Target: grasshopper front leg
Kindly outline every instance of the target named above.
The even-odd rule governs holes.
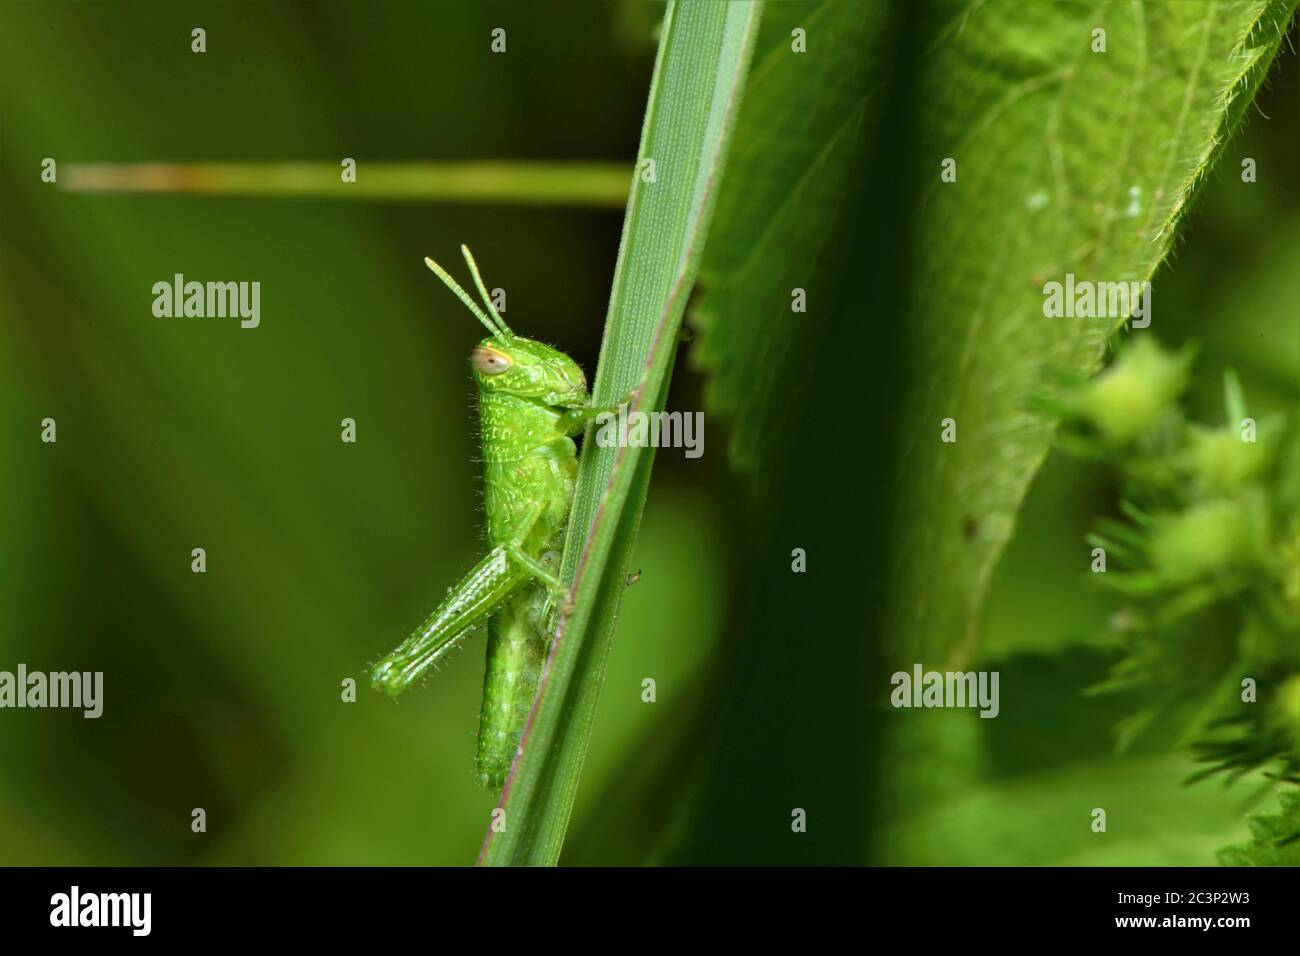
[[[562,435],[573,436],[582,432],[587,426],[591,422],[606,414],[615,414],[623,406],[629,404],[636,395],[637,389],[634,388],[613,404],[602,406],[589,405],[568,409],[560,416],[557,425],[557,431]]]

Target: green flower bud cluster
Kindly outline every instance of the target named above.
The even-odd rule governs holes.
[[[1163,727],[1190,741],[1209,767],[1205,774],[1262,771],[1277,779],[1300,784],[1300,429],[1295,419],[1251,417],[1235,374],[1225,372],[1223,423],[1211,425],[1189,421],[1180,400],[1190,381],[1192,350],[1170,353],[1146,336],[1132,339],[1106,371],[1053,401],[1062,418],[1061,447],[1112,464],[1123,476],[1122,520],[1104,520],[1090,541],[1107,555],[1093,580],[1124,595],[1124,608],[1114,617],[1108,643],[1122,648],[1109,679],[1093,691],[1138,691],[1141,709],[1119,729],[1126,746],[1138,728]]]

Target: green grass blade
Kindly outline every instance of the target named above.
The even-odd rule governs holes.
[[[335,162],[68,164],[61,186],[69,191],[85,193],[175,193],[196,195],[421,202],[469,202],[590,207],[621,207],[626,197],[628,169],[622,163],[493,161],[451,162],[373,162],[363,159],[358,162],[355,182],[343,182],[341,165]]]
[[[668,6],[653,78],[593,393],[597,403],[611,403],[636,388],[632,409],[663,408],[684,308],[695,278],[743,89],[761,10],[758,3],[681,2]],[[559,623],[521,749],[502,795],[505,829],[489,832],[479,862],[491,865],[550,865],[558,861],[581,770],[652,463],[652,449],[597,447],[589,441],[584,448],[564,565],[565,578],[573,581],[574,612]]]

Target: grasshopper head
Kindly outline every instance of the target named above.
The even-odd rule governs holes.
[[[583,372],[569,356],[543,343],[516,336],[506,339],[494,336],[483,340],[471,351],[470,362],[479,389],[538,399],[549,406],[576,407],[587,403],[587,384]]]
[[[470,251],[462,244],[461,249],[488,312],[484,313],[450,275],[430,258],[424,261],[492,334],[471,351],[470,360],[477,386],[482,390],[536,399],[553,406],[574,407],[585,405],[587,398],[587,381],[578,365],[564,353],[542,343],[514,335],[494,306]]]

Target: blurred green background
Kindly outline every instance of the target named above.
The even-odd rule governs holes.
[[[618,243],[622,211],[412,203],[73,194],[40,182],[40,162],[242,161],[367,160],[634,160],[652,61],[658,4],[569,3],[562,17],[538,4],[133,4],[5,4],[0,46],[0,335],[0,487],[6,501],[0,538],[0,669],[104,670],[105,712],[97,721],[69,711],[0,711],[0,864],[464,864],[473,861],[493,803],[472,773],[484,641],[476,639],[419,689],[393,702],[365,687],[366,664],[389,650],[481,553],[481,513],[467,353],[482,331],[421,264],[423,255],[453,262],[458,242],[472,246],[491,286],[506,286],[512,326],[569,352],[592,375]],[[834,641],[810,625],[779,644],[751,648],[745,584],[762,561],[725,460],[721,422],[709,418],[703,459],[659,453],[635,560],[642,578],[627,591],[564,862],[1199,863],[1243,835],[1248,788],[1184,787],[1186,760],[1164,740],[1115,759],[1109,729],[1125,704],[1078,696],[1105,673],[1107,657],[1088,646],[1114,607],[1082,580],[1076,555],[1085,530],[1116,505],[1112,475],[1053,454],[1038,477],[988,602],[980,666],[1003,670],[1003,717],[989,722],[967,712],[877,713],[868,729],[839,724],[830,697],[856,691],[876,705],[863,660],[835,656],[852,645],[868,657],[872,634],[851,615]],[[1225,364],[1240,371],[1253,409],[1294,411],[1300,371],[1296,57],[1285,58],[1239,142],[1205,188],[1182,244],[1157,285],[1156,330],[1166,343],[1201,341],[1192,404],[1217,416]],[[243,331],[233,320],[153,318],[151,285],[180,271],[189,279],[261,281],[262,327]],[[1069,824],[1078,807],[1137,796],[1149,807],[1140,824],[1099,850]],[[700,409],[701,381],[680,362],[668,408]],[[806,806],[817,825],[802,839],[789,833],[789,806]],[[872,567],[859,541],[818,559]],[[1242,189],[1233,156],[1257,157],[1261,181]],[[489,31],[507,29],[509,56],[489,53]],[[57,419],[58,444],[40,443],[40,419]],[[192,27],[206,28],[208,53],[190,53]],[[208,572],[190,573],[191,548],[206,548]],[[806,760],[760,794],[750,784]],[[641,702],[642,678],[657,679],[659,703]],[[339,441],[343,417],[357,420],[357,444]],[[191,833],[192,808],[207,810],[207,833]],[[355,704],[340,700],[346,677],[360,683]],[[1034,691],[1012,701],[1008,673]],[[846,478],[873,493],[871,470]]]

